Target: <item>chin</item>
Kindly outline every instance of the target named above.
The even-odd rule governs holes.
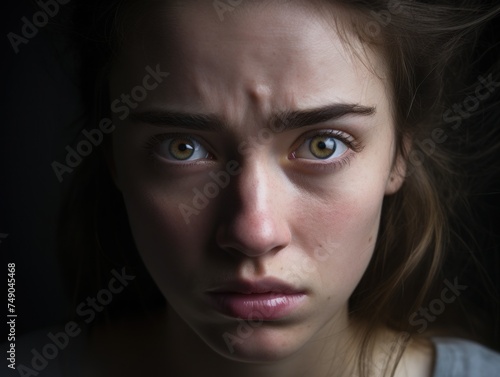
[[[278,324],[262,323],[253,327],[243,320],[238,320],[239,324],[229,329],[218,331],[210,328],[210,334],[198,334],[205,343],[215,352],[224,358],[239,362],[252,363],[270,363],[286,359],[301,349],[305,343],[304,334],[298,334],[296,330],[287,326],[282,323]]]

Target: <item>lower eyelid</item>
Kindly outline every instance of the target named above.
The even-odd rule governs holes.
[[[207,154],[211,157],[210,160],[214,159],[214,155],[211,150],[211,149],[204,140],[199,140],[201,139],[188,134],[176,133],[171,134],[158,134],[154,135],[148,140],[144,146],[144,148],[150,156],[155,157],[161,158],[166,161],[171,163],[180,165],[185,164],[194,163],[198,161],[204,161],[205,159],[188,160],[182,161],[183,160],[168,159],[164,157],[160,154],[157,151],[158,146],[162,143],[170,139],[183,138],[189,139],[193,141],[206,150]]]
[[[144,146],[150,158],[154,159],[157,163],[162,161],[176,167],[187,166],[199,166],[206,163],[213,163],[217,158],[208,144],[198,137],[187,134],[179,133],[174,133],[170,134],[156,134],[149,139]],[[346,145],[347,149],[341,156],[330,160],[312,159],[298,158],[293,155],[297,149],[296,147],[293,152],[288,155],[288,159],[308,169],[319,170],[336,170],[349,163],[356,154],[361,151],[364,147],[350,135],[339,131],[331,130],[326,131],[317,131],[313,133],[309,133],[301,139],[302,143],[317,136],[329,136],[337,139]],[[182,138],[182,137],[191,139],[203,147],[207,152],[209,158],[201,158],[194,160],[182,160],[168,159],[157,153],[156,149],[160,143],[164,142],[169,139]]]
[[[320,160],[297,158],[292,158],[293,162],[298,168],[302,168],[311,171],[336,171],[340,169],[344,166],[350,164],[353,159],[357,154],[356,152],[349,148],[344,154],[340,156],[335,159],[329,160]]]

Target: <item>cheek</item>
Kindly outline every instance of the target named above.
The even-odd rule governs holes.
[[[116,132],[114,140],[114,157],[117,162],[117,183],[122,193],[125,202],[131,230],[138,250],[151,275],[164,294],[176,291],[185,292],[187,286],[196,283],[194,279],[200,276],[199,272],[206,268],[210,255],[210,240],[214,232],[213,210],[216,201],[196,215],[190,216],[188,225],[180,209],[182,204],[193,208],[193,188],[203,187],[205,174],[194,174],[190,177],[171,174],[163,167],[139,153],[138,138],[132,138],[129,132]]]
[[[147,187],[137,186],[133,188],[126,187],[123,193],[127,209],[130,225],[137,248],[145,264],[160,288],[169,287],[182,290],[181,282],[185,282],[188,277],[193,276],[203,267],[205,255],[196,251],[204,250],[207,237],[209,233],[209,226],[203,226],[204,217],[200,216],[188,226],[182,219],[178,206],[178,202],[167,194],[162,195],[149,191]]]
[[[353,190],[341,194],[342,199],[332,200],[328,208],[323,205],[319,206],[311,211],[315,218],[321,217],[322,221],[308,222],[313,226],[302,232],[302,237],[307,237],[305,232],[309,233],[310,245],[316,245],[312,247],[314,260],[318,268],[319,289],[329,297],[333,295],[342,300],[347,300],[363,275],[372,256],[379,226],[383,196],[382,184],[380,188],[374,187],[357,191]],[[322,240],[320,245],[316,240]]]

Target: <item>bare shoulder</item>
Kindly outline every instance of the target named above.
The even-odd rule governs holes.
[[[432,377],[434,368],[436,352],[432,341],[428,339],[419,339],[417,340],[411,340],[405,350],[397,367],[395,377]]]
[[[419,338],[415,339],[406,332],[400,332],[386,328],[376,329],[374,334],[375,346],[373,350],[372,367],[373,373],[378,377],[386,376],[390,375],[396,377],[433,377],[435,357],[436,353],[433,342],[427,338]]]

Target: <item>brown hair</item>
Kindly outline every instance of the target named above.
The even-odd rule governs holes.
[[[340,22],[341,26],[350,28],[368,46],[382,52],[388,63],[394,107],[393,116],[396,127],[396,154],[406,161],[405,183],[398,192],[385,198],[380,230],[374,255],[368,268],[350,300],[351,316],[366,324],[358,365],[362,375],[368,374],[364,361],[369,353],[372,336],[382,322],[401,334],[395,341],[395,351],[401,355],[407,341],[418,338],[419,330],[411,322],[412,314],[427,304],[430,298],[438,297],[446,278],[453,279],[459,272],[446,264],[451,249],[460,247],[461,239],[454,231],[452,224],[466,209],[465,202],[468,190],[461,166],[464,157],[457,153],[457,145],[464,135],[454,131],[447,122],[445,115],[456,101],[463,101],[475,87],[467,87],[471,72],[474,45],[484,24],[500,13],[500,7],[490,7],[469,1],[452,2],[394,1],[372,1],[355,0],[339,2],[353,14],[350,25]]]
[[[444,280],[456,278],[470,257],[466,252],[472,247],[467,237],[460,237],[456,234],[465,227],[461,217],[467,214],[466,198],[469,189],[463,170],[473,159],[471,155],[464,156],[458,152],[465,140],[493,138],[485,130],[491,129],[495,118],[493,108],[493,96],[467,119],[461,118],[459,127],[450,126],[447,111],[474,91],[479,75],[498,77],[496,56],[481,56],[478,47],[480,33],[500,11],[500,7],[476,1],[453,1],[340,0],[316,2],[321,6],[331,4],[343,7],[352,15],[349,22],[341,21],[339,31],[348,44],[354,33],[368,47],[383,52],[389,67],[397,145],[396,155],[406,160],[405,182],[398,192],[384,199],[381,226],[374,254],[369,266],[349,302],[351,318],[364,325],[363,345],[357,358],[359,373],[364,376],[369,374],[370,359],[376,331],[381,325],[388,326],[404,335],[396,343],[392,364],[392,375],[407,342],[418,337],[420,332],[410,321],[411,316],[431,298],[438,297]],[[164,300],[152,282],[133,245],[121,196],[111,182],[102,151],[88,157],[73,176],[73,186],[61,227],[61,254],[74,290],[80,292],[75,298],[75,303],[86,296],[85,290],[77,290],[77,282],[84,280],[94,292],[107,279],[97,272],[94,279],[87,279],[98,266],[106,273],[114,266],[127,265],[141,278],[136,288],[140,303],[162,305]],[[90,110],[89,125],[109,115],[109,97],[107,93],[106,77],[114,50],[118,45],[124,5],[134,1],[115,0],[111,1],[89,1],[78,3],[75,9],[76,24],[80,26],[78,42],[84,60],[82,77],[86,77],[83,88]],[[479,121],[482,125],[471,131],[464,125]],[[128,297],[121,303],[129,308],[137,304]],[[463,320],[453,316],[453,321],[463,327]],[[115,311],[124,310],[120,303],[115,303]],[[442,316],[443,323],[451,318]],[[463,331],[462,336],[474,336]]]

